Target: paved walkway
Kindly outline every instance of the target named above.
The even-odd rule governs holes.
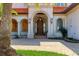
[[[48,39],[12,39],[11,42],[11,46],[15,49],[19,49],[30,50],[34,50],[47,51],[52,51],[56,52],[61,53],[72,56],[75,56],[79,54],[79,43],[72,43],[66,42],[63,40],[58,40],[54,39],[56,40],[52,39],[54,40]]]

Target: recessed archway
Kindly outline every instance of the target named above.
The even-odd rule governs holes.
[[[48,19],[47,15],[46,15],[43,13],[36,13],[33,19],[34,29],[34,33],[37,35],[47,35],[48,27]]]
[[[62,18],[58,18],[57,21],[57,28],[59,28],[59,29],[63,27],[63,22]]]
[[[23,19],[21,23],[22,23],[22,32],[28,32],[28,20],[27,19]]]
[[[17,32],[18,31],[17,27],[18,29],[18,24],[16,20],[14,19],[12,19],[12,32]]]

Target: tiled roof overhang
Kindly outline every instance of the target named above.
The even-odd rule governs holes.
[[[79,3],[73,3],[68,7],[66,7],[63,11],[59,12],[52,12],[55,14],[64,14],[68,12],[78,5],[79,5]]]
[[[62,12],[65,8],[66,7],[60,6],[54,6],[53,8],[53,12]]]
[[[53,7],[53,14],[64,14],[68,12],[78,5],[79,5],[79,3],[72,3],[70,6],[66,7],[61,7],[57,6]],[[18,12],[18,14],[28,14],[28,8],[12,8]]]
[[[27,14],[28,12],[28,8],[13,8],[13,10],[17,10],[15,11],[19,13],[17,14]]]

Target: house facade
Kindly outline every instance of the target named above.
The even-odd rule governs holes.
[[[35,36],[46,36],[46,38],[52,38],[59,37],[57,38],[62,37],[62,35],[60,31],[58,31],[61,26],[65,28],[68,32],[67,35],[68,33],[68,37],[70,37],[74,38],[79,39],[78,34],[79,30],[78,25],[79,17],[78,13],[79,15],[79,5],[77,4],[72,3],[68,4],[62,3],[51,3],[53,4],[49,3],[48,4],[46,3],[35,3],[37,4],[29,3],[13,3],[12,6],[12,10],[15,11],[16,11],[16,13],[12,13],[12,34],[11,32],[12,37],[17,37],[15,36],[21,37],[26,36],[24,37],[31,38],[35,38]],[[17,16],[16,14],[17,12]]]

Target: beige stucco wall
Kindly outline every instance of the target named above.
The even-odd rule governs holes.
[[[76,39],[79,39],[79,8],[76,8],[78,9],[74,9],[76,10],[72,12],[67,14],[67,16],[66,16],[68,24],[67,23],[68,32],[68,36]]]
[[[66,16],[63,14],[64,15],[60,14],[54,14],[53,18],[53,22],[54,26],[53,25],[54,33],[54,37],[62,37],[62,36],[61,32],[58,32],[57,29],[57,21],[60,17],[62,19],[63,23],[63,27],[66,28],[67,28],[66,24],[67,26],[66,20]]]
[[[63,15],[59,14],[57,15],[56,13],[54,16],[54,21],[55,19],[54,24],[54,30],[56,33],[56,28],[55,28],[57,23],[56,22],[58,18],[62,18],[63,20],[63,26],[67,29],[68,33],[68,37],[71,37],[79,40],[79,5],[77,6],[65,14],[61,14]]]

